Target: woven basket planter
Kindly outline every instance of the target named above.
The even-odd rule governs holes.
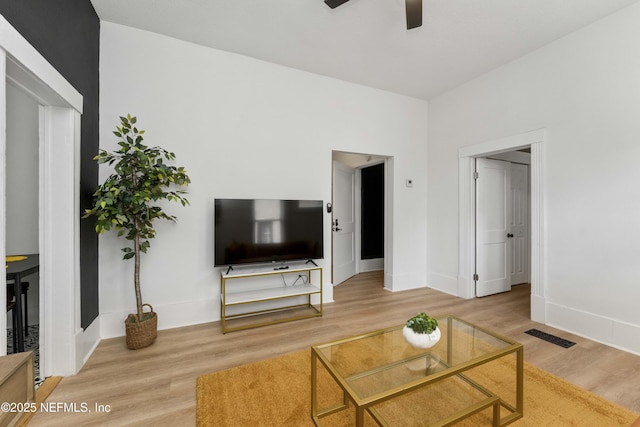
[[[135,350],[143,348],[153,344],[157,336],[157,314],[153,311],[153,307],[147,303],[142,306],[148,306],[150,310],[149,312],[143,312],[142,319],[138,319],[137,314],[129,314],[128,318],[125,320],[126,336],[126,345],[128,349]]]

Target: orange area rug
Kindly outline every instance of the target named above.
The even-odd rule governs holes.
[[[314,426],[311,415],[310,351],[302,351],[201,376],[196,380],[197,426],[217,426],[234,427],[257,426]],[[509,425],[516,426],[563,426],[598,427],[629,426],[638,418],[637,414],[597,396],[590,392],[567,382],[532,365],[524,363],[524,417]],[[446,408],[440,402],[449,402],[453,394],[457,393],[455,385],[443,387],[432,386],[404,396],[400,399],[387,401],[377,409],[391,426],[400,425],[405,426],[424,425],[427,418],[437,416],[437,412]],[[511,386],[508,380],[502,381],[503,373],[513,368],[513,363],[509,361],[491,364],[468,375],[506,398]],[[341,399],[341,392],[325,371],[320,371],[319,376],[319,386],[320,406],[326,405],[331,406]],[[354,411],[352,406],[348,409],[322,419],[322,425],[333,426],[354,426]],[[491,425],[490,420],[491,410],[475,415],[459,424],[465,426]],[[365,425],[377,425],[371,417],[366,416]],[[463,401],[465,390],[460,390],[459,398]]]

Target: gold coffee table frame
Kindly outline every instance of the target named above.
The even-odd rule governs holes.
[[[522,344],[454,316],[437,317],[442,335],[440,340],[433,348],[422,350],[414,349],[405,342],[402,336],[403,325],[384,329],[311,347],[311,415],[316,426],[320,426],[323,418],[349,408],[351,403],[355,408],[355,426],[364,426],[365,410],[381,426],[389,426],[374,406],[427,386],[439,386],[447,379],[463,383],[480,396],[477,401],[431,424],[433,426],[448,426],[491,407],[493,408],[493,426],[504,426],[523,417],[523,366],[524,352]],[[515,354],[515,404],[510,403],[468,376],[468,371],[495,360]],[[343,392],[342,402],[329,408],[319,408],[318,383],[318,361]],[[406,375],[412,363],[426,363],[426,368]],[[501,407],[507,414],[501,417]]]

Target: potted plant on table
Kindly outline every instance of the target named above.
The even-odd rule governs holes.
[[[403,328],[403,336],[408,343],[414,347],[423,349],[432,347],[434,345],[438,342],[441,336],[440,330],[436,319],[423,312],[421,312],[407,320],[406,324]]]
[[[132,243],[121,250],[125,253],[123,259],[134,259],[134,284],[137,312],[129,315],[125,321],[127,348],[138,349],[151,345],[155,340],[157,335],[157,315],[149,304],[143,304],[140,285],[140,263],[141,253],[146,253],[150,246],[149,240],[157,236],[152,222],[156,219],[164,219],[176,222],[176,217],[166,213],[156,203],[164,200],[178,202],[184,206],[189,205],[184,188],[191,182],[184,168],[168,165],[164,161],[174,161],[175,154],[159,147],[148,147],[142,143],[144,131],[136,127],[137,118],[129,115],[120,118],[120,124],[113,133],[119,138],[119,150],[112,152],[102,150],[93,158],[100,164],[107,164],[114,166],[114,172],[99,185],[93,196],[92,208],[85,210],[83,217],[95,216],[96,220],[95,231],[100,234],[112,229],[117,230],[119,235]],[[144,312],[144,306],[148,306],[150,311]]]

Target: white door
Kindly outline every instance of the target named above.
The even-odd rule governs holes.
[[[356,262],[355,255],[356,251],[355,232],[355,169],[346,166],[334,160],[333,164],[332,237],[332,262],[333,272],[332,277],[333,285],[337,285],[356,274]]]
[[[511,221],[510,186],[510,162],[485,159],[476,159],[476,166],[477,177],[476,182],[476,232],[477,236],[476,263],[476,297],[484,296],[502,292],[509,291],[511,286],[511,254],[509,241],[511,236],[510,225]]]
[[[529,179],[529,169],[527,165],[521,164],[511,163],[511,202],[512,210],[511,233],[514,237],[511,239],[512,259],[511,282],[512,285],[520,284],[529,282],[529,266],[530,262],[529,247],[529,187],[528,183]]]

